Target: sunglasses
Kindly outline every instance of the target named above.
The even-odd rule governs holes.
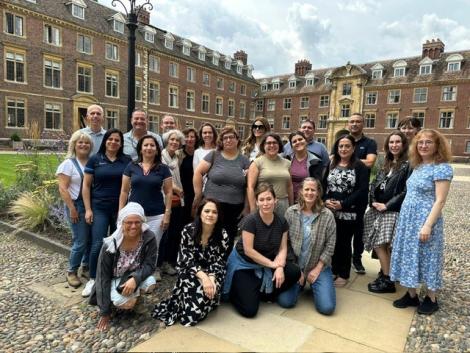
[[[262,125],[253,124],[252,127],[252,129],[261,130],[265,129],[265,127],[266,126]]]

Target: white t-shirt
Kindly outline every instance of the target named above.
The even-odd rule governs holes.
[[[79,196],[81,180],[81,177],[74,164],[71,159],[66,159],[57,167],[56,175],[62,174],[70,177],[71,179],[68,190],[72,200],[76,200]],[[78,163],[83,173],[84,173],[84,166],[77,160]]]
[[[197,170],[196,169],[200,161],[203,160],[206,155],[210,152],[214,150],[215,149],[204,149],[203,147],[199,147],[194,151],[193,160],[193,170]]]

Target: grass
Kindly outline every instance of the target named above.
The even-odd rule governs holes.
[[[14,154],[0,154],[0,182],[6,186],[10,186],[14,184],[16,180],[16,170],[15,166],[18,164],[25,163],[35,158],[39,158],[39,167],[41,172],[54,174],[57,167],[63,159],[63,156],[58,154],[36,154],[32,155],[25,153],[20,153]]]

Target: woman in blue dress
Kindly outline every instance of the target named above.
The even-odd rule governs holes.
[[[442,286],[442,275],[444,240],[442,210],[445,204],[453,174],[452,168],[448,163],[451,159],[450,147],[444,136],[435,130],[426,129],[420,131],[413,140],[409,152],[410,163],[414,170],[407,182],[407,193],[401,209],[393,245],[390,276],[392,281],[399,281],[401,285],[408,288],[406,295],[392,303],[396,308],[405,308],[409,306],[417,306],[420,314],[431,314],[439,309],[435,293]],[[426,285],[427,291],[424,300],[420,303],[416,290],[422,283]]]

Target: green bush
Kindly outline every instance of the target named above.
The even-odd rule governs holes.
[[[18,142],[22,141],[21,140],[21,138],[17,133],[13,133],[10,137],[11,141]]]
[[[16,187],[12,186],[13,187],[5,187],[0,181],[0,214],[4,213],[10,206],[12,201],[17,197],[19,193]]]

